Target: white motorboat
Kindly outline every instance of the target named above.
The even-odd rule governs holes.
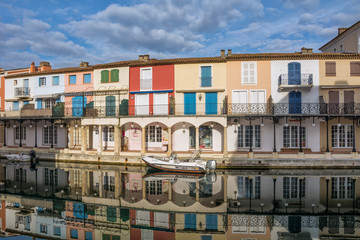
[[[214,160],[205,161],[199,158],[200,154],[200,151],[195,151],[190,159],[182,160],[183,161],[178,160],[176,156],[172,155],[168,158],[152,156],[145,156],[141,159],[149,166],[159,170],[166,171],[176,172],[189,173],[203,173],[209,170],[215,170],[216,166],[216,161]]]
[[[30,155],[20,154],[8,154],[4,156],[9,160],[14,161],[29,161],[31,160],[31,156]]]

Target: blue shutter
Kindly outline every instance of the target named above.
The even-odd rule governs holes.
[[[86,106],[87,100],[87,98],[82,96],[77,96],[72,98],[72,116],[77,116],[75,117],[83,116],[83,108],[87,107]]]
[[[300,85],[301,83],[301,64],[297,62],[293,62],[288,64],[288,84],[291,85]]]
[[[71,238],[78,239],[78,230],[74,229],[71,229],[71,235],[70,233],[71,237]]]
[[[39,78],[39,86],[41,86],[41,78]]]
[[[60,97],[56,99],[56,103],[57,103],[61,102],[61,98]]]
[[[92,232],[85,232],[85,240],[92,240]]]
[[[59,85],[59,76],[53,76],[53,85]]]
[[[84,83],[91,83],[91,74],[84,74]]]
[[[217,215],[206,215],[206,230],[217,230]]]
[[[76,75],[71,75],[70,78],[69,84],[76,84]]]
[[[25,105],[29,104],[29,101],[24,101],[23,104]]]
[[[201,68],[201,87],[211,87],[211,66],[204,66],[202,67]]]
[[[289,93],[289,113],[292,114],[301,114],[302,111],[301,106],[301,92],[297,92],[293,91]]]
[[[36,100],[37,104],[37,109],[41,109],[42,107],[42,99],[38,99]]]
[[[17,102],[13,102],[13,109],[14,111],[18,111],[19,109],[19,102],[15,101]]]
[[[184,93],[184,114],[187,115],[195,115],[196,113],[196,93]]]
[[[57,236],[61,236],[61,228],[59,227],[54,227],[54,235]]]
[[[185,214],[185,229],[196,229],[196,214]]]
[[[205,113],[206,115],[213,114],[217,114],[217,93],[205,93],[205,100],[206,104],[205,109]]]

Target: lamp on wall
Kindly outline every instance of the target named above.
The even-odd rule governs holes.
[[[30,124],[29,127],[32,128],[32,124]]]
[[[131,128],[134,128],[134,125],[132,121],[131,126]]]
[[[288,127],[289,125],[287,120],[287,116],[286,119],[285,127]]]
[[[16,128],[16,124],[15,125],[14,123],[13,128]]]
[[[203,100],[202,99],[202,94],[200,92],[199,97],[199,101]]]
[[[213,122],[211,122],[210,127],[211,128],[215,127],[214,126]]]
[[[338,118],[338,122],[337,126],[340,127],[341,127],[340,118],[339,116]]]
[[[183,131],[184,134],[185,132],[185,128],[186,126],[184,121],[182,125]]]
[[[263,117],[260,119],[262,119],[261,126],[262,128],[264,126]]]
[[[312,127],[315,127],[314,116],[313,119]]]
[[[157,121],[156,128],[159,128],[159,123]]]

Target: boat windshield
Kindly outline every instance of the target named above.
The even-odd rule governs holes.
[[[190,160],[196,159],[200,158],[201,152],[201,150],[195,150],[191,156],[190,155]]]

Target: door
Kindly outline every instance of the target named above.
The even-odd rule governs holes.
[[[83,111],[86,106],[87,98],[82,96],[72,97],[72,116],[77,116],[75,117],[83,116]]]
[[[205,114],[208,115],[217,114],[217,93],[205,93],[205,104],[206,102],[205,109]]]
[[[24,79],[23,82],[23,95],[27,96],[28,94],[29,96],[29,79]]]
[[[289,93],[289,113],[292,114],[301,114],[302,111],[301,106],[301,92],[297,92],[293,91]]]
[[[344,113],[347,114],[354,114],[354,91],[344,91]]]
[[[253,91],[250,92],[250,107],[251,113],[265,113],[265,91],[262,90],[258,91],[253,90]]]
[[[338,114],[339,112],[339,91],[329,91],[329,114]]]
[[[154,115],[168,115],[168,93],[162,93],[158,94],[154,94],[154,107],[153,112],[154,110]]]
[[[115,106],[115,96],[106,96],[106,116],[114,116],[116,115]]]
[[[234,90],[232,94],[232,112],[236,114],[247,113],[248,111],[248,103],[247,99],[248,99],[247,95],[247,91],[239,90]]]
[[[196,93],[184,93],[184,114],[187,115],[195,115],[196,113]]]
[[[301,85],[301,64],[296,62],[293,62],[288,64],[288,84],[291,85]]]
[[[138,115],[149,115],[149,95],[147,94],[136,94],[135,97],[135,114]]]

